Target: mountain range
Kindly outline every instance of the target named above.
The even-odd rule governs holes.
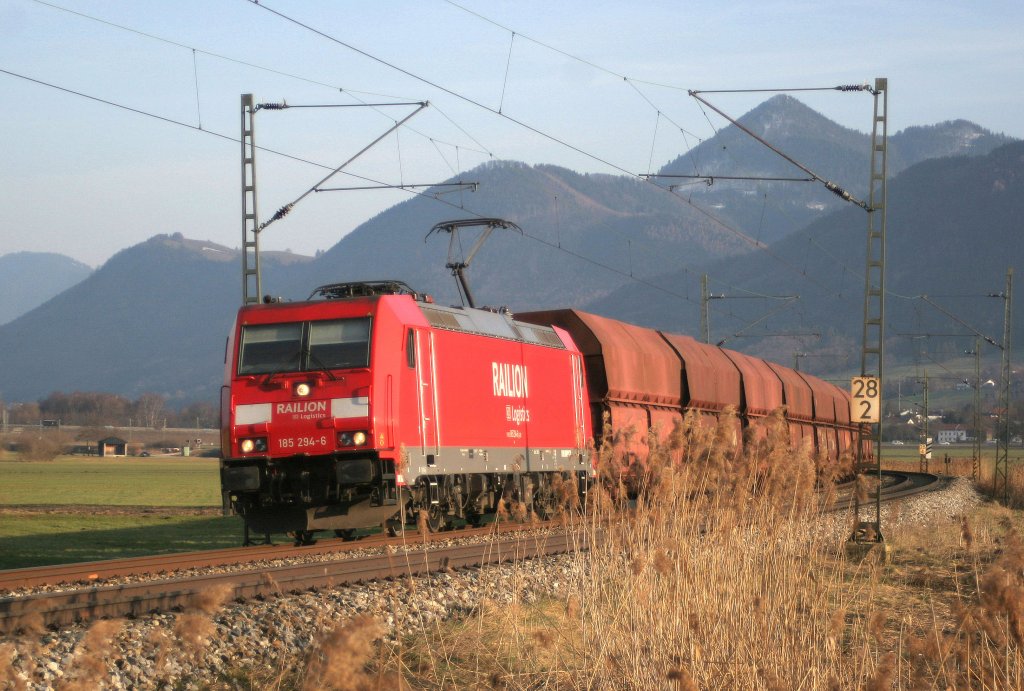
[[[459,303],[447,261],[461,258],[479,231],[467,231],[450,247],[448,234],[427,234],[435,223],[455,218],[500,217],[516,223],[523,231],[495,229],[467,271],[478,304],[509,305],[515,310],[578,307],[639,323],[699,335],[700,275],[709,274],[713,294],[736,293],[737,300],[715,299],[711,304],[714,338],[735,338],[729,346],[789,358],[796,348],[815,349],[848,357],[860,351],[866,213],[815,184],[652,177],[656,184],[619,176],[577,173],[555,166],[496,161],[460,176],[480,184],[477,193],[414,197],[372,218],[313,259],[287,253],[263,253],[263,291],[289,299],[304,299],[316,285],[344,280],[395,278],[434,295],[440,303]],[[121,252],[75,286],[0,327],[0,398],[8,401],[35,400],[53,391],[98,390],[133,396],[152,391],[182,402],[214,398],[220,383],[225,335],[241,299],[240,259],[236,250],[174,234],[158,236]],[[1024,145],[962,120],[906,130],[889,137],[889,292],[906,296],[1000,290],[1006,268],[1020,262],[1024,244],[1017,241],[1023,202]],[[775,97],[740,120],[826,179],[835,180],[856,195],[865,194],[868,136],[840,127],[790,97]],[[662,175],[780,177],[794,175],[731,126],[664,167]],[[890,325],[937,323],[930,306],[891,295]],[[822,333],[815,343],[769,337],[767,329]],[[735,337],[748,321],[779,307],[778,315]],[[980,319],[977,328],[994,328],[1002,316]],[[798,301],[758,296],[801,295]],[[699,184],[666,189],[682,179]]]
[[[0,296],[0,325],[5,324],[40,305],[86,278],[93,270],[86,265],[62,254],[35,252],[20,252],[0,256],[0,284],[2,288]]]

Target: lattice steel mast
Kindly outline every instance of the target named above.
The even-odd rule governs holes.
[[[255,159],[256,149],[254,135],[254,122],[255,108],[252,94],[241,94],[241,148],[242,170],[242,215],[243,229],[242,262],[243,304],[259,303],[261,296],[261,278],[259,262],[259,230],[258,226]]]
[[[1002,352],[999,401],[1000,415],[999,423],[1000,429],[997,435],[997,448],[995,464],[995,494],[997,498],[1001,495],[1004,505],[1008,505],[1008,451],[1010,440],[1010,382],[1011,370],[1010,363],[1011,341],[1012,299],[1012,282],[1013,270],[1011,266],[1007,272],[1005,293],[995,296],[1004,298],[1004,330],[1001,348]]]
[[[869,189],[867,205],[868,217],[861,367],[861,376],[875,376],[882,382],[884,355],[884,304],[885,282],[886,225],[887,117],[887,78],[876,78],[873,92],[874,104]],[[854,506],[856,527],[851,540],[882,542],[880,499],[881,473],[881,421],[859,427],[855,472],[860,475],[873,470],[880,488],[876,491],[874,520],[867,523],[870,532],[858,530],[864,525],[860,519],[860,500],[856,497]]]

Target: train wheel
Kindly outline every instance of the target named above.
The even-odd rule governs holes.
[[[405,527],[404,523],[397,519],[393,519],[386,522],[385,526],[387,534],[391,537],[398,537],[404,535],[405,531]]]
[[[315,544],[316,542],[313,531],[296,531],[290,535],[293,537],[295,546],[306,546]]]
[[[427,526],[430,532],[440,532],[447,529],[450,525],[449,518],[446,511],[439,505],[431,505],[427,512],[427,516],[426,520]]]
[[[346,541],[353,541],[357,539],[355,529],[338,529],[334,531],[335,536],[341,538]]]

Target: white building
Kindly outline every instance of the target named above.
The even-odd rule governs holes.
[[[967,441],[967,432],[959,425],[942,426],[937,431],[937,440],[940,444],[944,442],[954,443]]]

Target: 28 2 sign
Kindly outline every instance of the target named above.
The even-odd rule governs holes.
[[[880,421],[880,383],[877,377],[863,376],[865,377],[853,377],[851,381],[851,421],[855,423],[876,423]]]

